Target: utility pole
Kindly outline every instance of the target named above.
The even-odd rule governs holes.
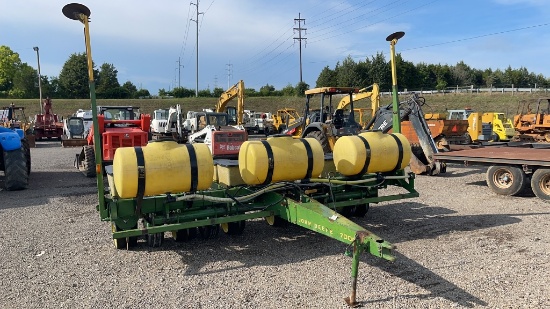
[[[196,7],[196,20],[190,19],[190,20],[195,22],[196,24],[196,97],[198,97],[198,88],[199,68],[199,15],[204,13],[199,12],[199,0],[197,0],[196,4],[192,2],[189,4],[197,6]]]
[[[218,78],[216,74],[214,77],[214,89],[218,88],[217,87]]]
[[[303,22],[305,26],[305,19],[301,18],[301,14],[299,12],[299,17],[294,19],[295,24],[298,23],[298,27],[297,28],[293,28],[294,31],[298,31],[298,38],[294,37],[294,40],[298,40],[299,42],[299,47],[300,75],[300,83],[302,83],[302,40],[306,40],[308,38],[302,37],[302,31],[306,31],[308,29],[306,28],[302,28],[302,22]]]
[[[230,87],[230,81],[232,74],[232,65],[233,64],[230,63],[226,64],[227,68],[226,67],[227,75],[228,84],[227,89],[231,88]]]
[[[177,60],[178,66],[178,87],[181,88],[181,68],[184,67],[181,63],[181,57],[178,57],[178,62]]]
[[[39,51],[39,47],[33,47],[33,50],[36,51],[37,55],[38,69],[38,80],[39,94],[40,104],[39,102],[41,113],[42,114],[43,114],[42,101],[42,94],[41,81],[40,64]]]

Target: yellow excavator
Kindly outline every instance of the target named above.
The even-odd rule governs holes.
[[[345,96],[340,100],[336,110],[344,110],[351,102],[352,99],[354,103],[361,100],[367,99],[367,98],[371,100],[371,108],[361,108],[355,107],[354,110],[355,114],[359,116],[359,124],[363,127],[367,123],[366,119],[364,121],[363,116],[366,118],[366,115],[369,110],[371,111],[371,118],[379,108],[380,104],[380,95],[379,86],[376,82],[373,85],[360,89],[358,93],[354,94],[350,97],[351,96]],[[368,90],[372,88],[369,92]]]
[[[221,94],[219,98],[216,106],[215,111],[219,113],[229,113],[229,124],[239,126],[243,125],[244,105],[244,81],[240,80],[239,82]],[[228,107],[227,104],[237,96],[237,107]]]

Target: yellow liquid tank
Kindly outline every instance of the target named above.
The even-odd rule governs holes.
[[[141,195],[148,196],[169,193],[175,193],[188,192],[208,189],[212,183],[214,169],[212,156],[207,144],[189,144],[181,145],[171,141],[149,143],[143,147],[125,147],[117,149],[113,163],[113,177],[116,190],[121,198],[133,198]]]
[[[379,131],[361,133],[357,136],[345,136],[341,137],[336,141],[333,152],[333,158],[336,169],[341,174],[347,176],[355,176],[367,173],[383,172],[387,172],[404,169],[409,163],[411,156],[411,147],[409,142],[405,136],[399,133],[386,134]]]
[[[324,154],[320,143],[315,138],[310,138],[296,139],[290,136],[278,136],[271,137],[264,141],[246,141],[241,147],[239,154],[239,168],[241,176],[244,182],[249,185],[255,185],[266,184],[281,181],[290,181],[309,178],[318,178],[322,171],[324,166]]]

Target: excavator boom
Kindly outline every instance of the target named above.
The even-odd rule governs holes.
[[[380,95],[379,86],[376,82],[373,85],[360,89],[358,93],[352,95],[353,102],[357,102],[357,101],[369,98],[371,99],[371,103],[372,115],[374,116],[380,105]],[[350,97],[345,95],[340,101],[336,109],[345,109],[351,102]],[[366,91],[371,88],[372,88],[372,91]]]
[[[237,107],[236,118],[237,125],[243,125],[244,105],[244,81],[240,80],[239,82],[221,94],[219,98],[216,106],[215,111],[219,113],[223,113],[227,112],[227,105],[233,98],[237,97],[238,101],[237,102]]]

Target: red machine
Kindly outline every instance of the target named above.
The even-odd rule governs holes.
[[[34,129],[35,139],[39,140],[45,138],[49,139],[54,138],[61,140],[63,133],[63,123],[59,121],[57,114],[52,114],[52,102],[50,98],[46,98],[43,102],[43,108],[44,114],[39,114],[35,115],[34,122]]]
[[[144,114],[138,115],[139,111],[138,107],[103,106],[98,108],[98,124],[101,142],[102,158],[104,165],[112,163],[116,150],[121,147],[126,147],[145,146],[148,142],[148,134],[150,126],[150,115]],[[96,174],[93,132],[93,127],[87,137],[87,145],[83,147],[81,153],[76,155],[75,166],[88,177],[94,177]]]

